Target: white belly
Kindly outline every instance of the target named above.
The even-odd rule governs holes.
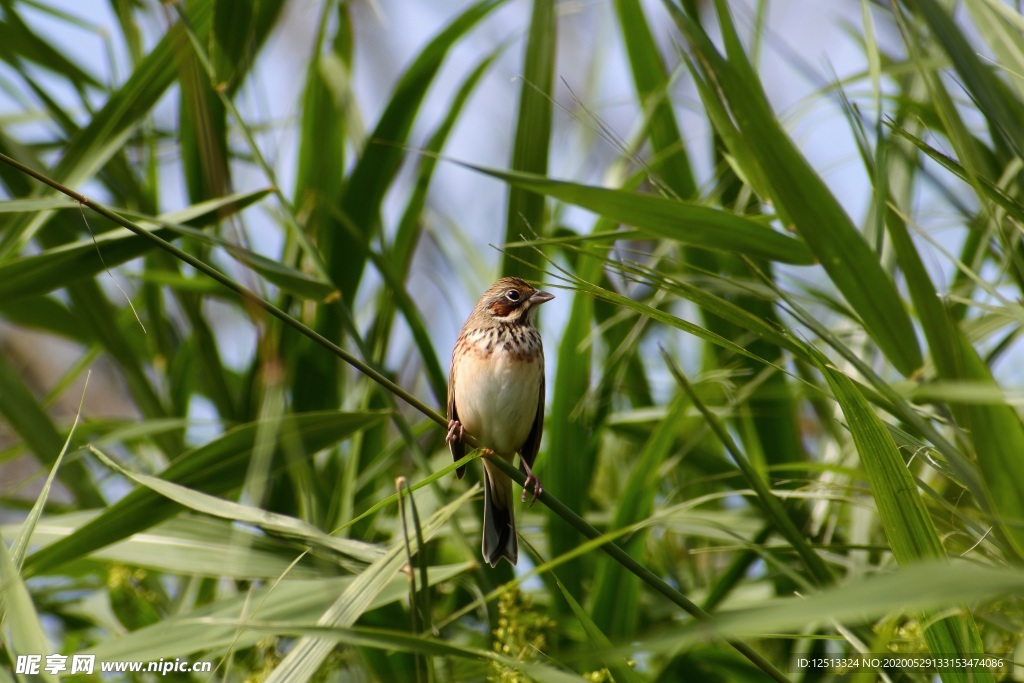
[[[455,401],[459,419],[466,431],[477,439],[481,447],[486,447],[509,459],[523,446],[531,430],[536,417],[544,362],[539,359],[529,362],[515,359],[499,351],[485,358],[472,354],[462,360],[455,384]]]

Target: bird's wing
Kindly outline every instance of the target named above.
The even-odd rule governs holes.
[[[455,399],[455,394],[456,362],[453,354],[448,386],[447,415],[449,422],[453,420],[459,420]],[[454,461],[458,461],[465,456],[465,444],[461,440],[449,441],[449,447],[451,451]],[[463,478],[467,467],[464,465],[456,469],[457,476],[459,479]]]
[[[532,469],[535,460],[538,453],[542,437],[545,402],[545,381],[542,365],[537,410],[531,430],[523,446],[520,450],[521,459]],[[521,463],[520,469],[525,473],[526,472]]]

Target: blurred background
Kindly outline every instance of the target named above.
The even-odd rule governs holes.
[[[1024,260],[1020,246],[1024,20],[1014,2],[503,1],[455,2],[11,0],[0,4],[0,151],[132,221],[131,231],[0,163],[0,532],[5,541],[5,664],[22,652],[93,653],[109,659],[206,658],[228,680],[840,680],[847,671],[806,672],[793,665],[801,656],[877,652],[1013,655],[1019,645],[1024,479],[1020,336]],[[459,483],[431,409],[443,412],[450,348],[479,294],[506,273],[541,283],[558,297],[544,309],[548,419],[537,471],[548,492],[581,519],[542,504],[519,510],[520,566],[479,567],[479,465]],[[589,532],[620,543],[636,564],[583,544]],[[403,509],[394,495],[397,477],[418,489]],[[196,263],[138,236],[140,229],[173,243]],[[208,278],[210,268],[250,294],[239,296]],[[933,680],[934,671],[903,671],[901,680]]]

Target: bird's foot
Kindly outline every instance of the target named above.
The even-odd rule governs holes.
[[[532,507],[541,493],[543,492],[543,488],[538,478],[533,473],[530,467],[525,461],[521,459],[521,466],[526,475],[526,478],[521,496],[521,502],[526,502],[528,490],[532,487],[532,497],[528,506]]]
[[[446,437],[446,443],[460,442],[465,434],[465,430],[461,423],[457,420],[449,420],[449,430]]]

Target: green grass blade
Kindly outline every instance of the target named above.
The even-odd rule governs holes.
[[[355,577],[349,576],[295,581],[289,576],[279,581],[254,589],[251,593],[224,598],[192,610],[190,614],[174,615],[158,624],[113,638],[89,650],[99,658],[115,660],[137,657],[151,659],[182,657],[213,649],[248,647],[267,637],[267,631],[258,626],[265,622],[311,623],[322,613],[324,606],[351,587]],[[371,601],[367,609],[373,610],[403,599],[407,594],[407,579],[400,575],[395,577]],[[470,567],[465,564],[428,568],[431,585],[455,579]]]
[[[626,48],[634,83],[642,108],[649,111],[648,122],[648,134],[655,157],[649,167],[657,179],[679,198],[692,198],[698,193],[683,139],[668,95],[671,79],[662,59],[640,2],[636,0],[616,0],[615,7]]]
[[[404,561],[405,541],[400,540],[391,546],[386,555],[374,563],[356,578],[319,619],[318,624],[322,626],[351,626],[370,606],[375,597],[393,580],[400,570]],[[267,678],[268,683],[275,683],[307,680],[318,670],[334,644],[318,637],[304,637],[297,642],[294,647]],[[429,541],[448,520],[469,498],[475,492],[470,490],[436,512],[423,524],[423,537]],[[414,546],[417,552],[422,551],[417,542]]]
[[[552,123],[553,93],[557,38],[556,0],[533,0],[531,17],[524,50],[519,103],[511,163],[512,170],[543,175],[547,172]],[[515,242],[523,235],[542,234],[545,229],[545,198],[522,186],[514,185],[509,188],[506,218],[505,242]],[[534,252],[523,254],[525,263],[507,254],[503,256],[500,273],[505,276],[535,277],[540,260]]]
[[[328,16],[324,15],[306,72],[300,123],[296,167],[296,181],[293,203],[297,212],[305,217],[303,228],[312,236],[326,235],[344,232],[345,226],[335,218],[331,209],[339,200],[343,190],[348,112],[343,98],[347,93],[337,91],[335,80],[343,82],[350,76],[351,56],[336,44],[333,50],[324,52],[323,45]],[[339,42],[345,42],[341,37],[351,30],[347,6],[339,3],[337,10],[338,22],[337,34]]]
[[[53,175],[72,186],[78,186],[95,175],[123,146],[177,77],[176,60],[182,50],[187,50],[187,36],[180,24],[175,24],[135,69],[127,81],[116,91],[63,151],[61,158],[53,170]],[[0,255],[6,256],[21,241],[23,233],[31,233],[39,229],[48,217],[46,213],[17,225],[0,240]],[[193,29],[204,36],[209,29],[212,10],[209,0],[193,0],[189,5],[189,16]]]
[[[416,115],[428,89],[452,46],[504,0],[482,0],[469,7],[428,44],[402,76],[355,166],[345,184],[339,208],[357,234],[353,235],[347,230],[333,235],[323,234],[325,254],[332,278],[346,297],[353,299],[365,265],[365,258],[361,255],[377,227],[381,203],[405,155],[404,146]]]
[[[906,376],[921,368],[923,360],[908,314],[893,282],[822,179],[811,167],[782,129],[767,103],[766,98],[735,33],[729,12],[723,3],[717,1],[716,6],[729,59],[722,56],[699,25],[678,11],[674,15],[692,47],[700,56],[706,78],[717,83],[746,143],[756,157],[768,183],[773,204],[781,208],[826,271],[833,282],[862,320],[865,328],[896,368]]]
[[[806,624],[855,622],[861,623],[894,613],[909,610],[920,612],[939,609],[954,603],[974,603],[1010,595],[1020,595],[1024,589],[1024,575],[1015,568],[983,566],[967,562],[932,562],[919,564],[849,582],[845,585],[810,595],[774,599],[765,604],[730,611],[719,616],[710,624],[699,623],[680,627],[619,648],[627,652],[637,648],[650,652],[669,651],[707,638],[710,633],[727,634],[776,633],[802,629]],[[993,680],[988,673],[973,669],[976,680]],[[985,649],[980,648],[969,653],[972,657],[986,654]],[[991,652],[1005,657],[1005,653]],[[952,655],[955,649],[944,653]]]
[[[1024,426],[1015,410],[1001,399],[999,388],[991,372],[963,332],[937,291],[908,232],[905,222],[891,209],[886,216],[888,231],[927,340],[938,377],[945,380],[978,383],[990,389],[988,400],[982,403],[959,402],[952,396],[949,401],[959,424],[965,428],[973,443],[987,494],[979,503],[996,512],[994,520],[1013,547],[1018,557],[1024,557],[1024,531],[1016,522],[1024,509],[1024,464],[1017,454],[1024,452]]]
[[[137,489],[106,509],[104,513],[76,531],[73,535],[40,549],[27,558],[25,568],[30,575],[40,573],[143,530],[178,513],[182,507],[147,489]],[[162,479],[210,494],[222,493],[238,488],[244,482],[247,469],[246,457],[254,448],[258,424],[247,424],[233,429],[212,442],[184,454],[160,474]],[[308,454],[312,454],[380,421],[386,415],[382,413],[347,413],[329,412],[288,416],[280,427],[278,438],[282,444],[300,439]]]
[[[654,321],[673,327],[692,335],[697,338],[715,345],[739,355],[745,356],[757,361],[765,362],[732,341],[719,336],[708,330],[658,308],[636,300],[592,283],[581,280],[575,280],[578,291],[586,295],[621,308],[630,310],[650,318]]]
[[[239,12],[239,7],[229,3],[217,3],[214,12],[212,34],[215,40],[212,59],[216,77],[214,85],[228,93],[235,94],[257,59],[271,31],[277,27],[286,4],[285,0],[263,0],[251,6],[244,6],[247,12]]]
[[[689,401],[677,396],[671,404],[665,417],[652,431],[631,468],[631,473],[614,507],[614,517],[609,528],[622,529],[649,517],[654,513],[654,502],[659,490],[658,485],[665,459],[673,452],[681,421],[691,405]],[[639,602],[640,580],[611,558],[605,557],[600,560],[594,579],[590,616],[595,627],[613,638],[621,638],[637,631],[640,618]],[[641,554],[647,541],[647,533],[636,532],[622,543],[624,550],[632,555]]]
[[[330,553],[303,554],[295,543],[284,537],[272,537],[261,531],[219,519],[186,513],[91,553],[88,559],[68,564],[70,570],[95,571],[99,568],[123,565],[176,575],[244,580],[280,578],[286,572],[289,578],[305,580],[322,578],[335,572],[339,555]],[[42,517],[31,538],[32,545],[42,546],[68,536],[102,512],[97,510]],[[20,531],[16,524],[2,527],[4,533]],[[357,568],[354,564],[344,563],[346,567]]]
[[[60,302],[48,297],[37,297],[19,302],[0,303],[0,311],[8,322],[20,326],[45,332],[71,340],[84,346],[91,346],[96,340],[83,330],[67,306]]]
[[[803,242],[774,231],[749,218],[704,206],[657,196],[591,186],[555,180],[533,174],[498,170],[460,163],[467,168],[498,178],[510,184],[581,207],[613,221],[635,227],[653,237],[662,237],[690,245],[723,252],[744,254],[801,265],[811,265],[813,258]]]
[[[396,274],[404,281],[407,276],[413,255],[422,230],[423,214],[429,188],[442,151],[466,104],[482,79],[492,66],[499,53],[495,51],[482,60],[464,80],[448,107],[445,118],[432,134],[423,148],[423,155],[419,158],[415,185],[401,217],[391,249],[390,255],[393,260]]]
[[[79,205],[69,198],[62,196],[55,197],[23,199],[19,199],[0,201],[0,213],[27,213],[47,210],[64,209],[77,209]]]
[[[64,54],[53,47],[53,43],[43,38],[30,28],[21,17],[14,6],[8,6],[5,10],[4,21],[0,27],[0,40],[5,47],[4,60],[16,63],[21,60],[26,60],[63,77],[68,83],[75,84],[76,88],[83,89],[87,86],[94,88],[103,86],[98,79]]]
[[[56,467],[60,459],[65,439],[15,368],[6,354],[0,354],[0,412],[7,423],[41,465],[50,468]],[[74,460],[65,464],[57,473],[60,482],[70,490],[79,504],[90,507],[105,505],[104,498],[93,482],[81,460]]]
[[[40,655],[44,664],[46,655],[57,652],[49,642],[30,594],[4,540],[0,537],[0,597],[3,601],[0,605],[0,614],[6,626],[0,633],[9,656],[12,661],[19,655]],[[41,679],[55,683],[59,680],[57,676],[48,673],[41,667],[39,675]]]
[[[1024,156],[1024,149],[1021,142],[1024,138],[1024,124],[1021,123],[1024,109],[1008,95],[1006,87],[995,75],[990,66],[983,63],[977,49],[970,44],[961,28],[946,9],[933,0],[919,0],[909,4],[926,22],[933,33],[938,44],[946,51],[966,90],[977,104],[978,111],[986,117],[992,137],[1007,147],[1017,156]]]
[[[699,622],[704,622],[712,617],[685,596],[626,553],[611,539],[623,532],[617,531],[603,535],[546,490],[540,494],[539,500],[561,518],[572,525],[580,534],[590,540],[581,546],[583,552],[598,547],[628,569],[661,595],[685,611]],[[785,675],[759,652],[744,642],[730,638],[728,642],[735,650],[776,681],[788,681]],[[510,463],[502,459],[492,457],[490,461],[521,487],[525,484],[525,475]]]
[[[203,71],[198,57],[194,53],[186,52],[180,58],[178,81],[181,95],[178,105],[180,155],[189,199],[193,203],[224,195],[231,186],[228,135],[227,111],[218,94],[213,91],[210,80]],[[226,3],[216,3],[216,8],[224,7]],[[239,13],[247,17],[251,16],[251,12]],[[246,21],[238,21],[237,25],[244,26]],[[257,7],[267,4],[260,2]]]
[[[396,310],[400,311],[410,328],[413,338],[424,364],[433,393],[440,403],[444,402],[447,389],[447,378],[442,370],[430,336],[421,318],[420,309],[415,300],[405,290],[413,255],[425,224],[423,212],[426,205],[428,192],[438,160],[436,155],[441,152],[467,101],[498,55],[496,51],[485,58],[464,80],[450,105],[443,121],[429,138],[419,162],[415,185],[404,210],[389,250],[375,263],[390,285],[382,294],[379,313],[370,340],[379,351],[377,355],[383,355],[389,346]]]
[[[766,476],[754,467],[745,453],[741,452],[718,418],[709,409],[686,377],[669,354],[662,348],[662,354],[674,378],[700,412],[716,437],[720,440],[742,473],[747,483],[756,493],[758,502],[764,511],[764,515],[793,548],[800,558],[811,577],[812,583],[819,586],[830,585],[834,580],[834,576],[824,561],[811,546],[804,534],[776,494],[772,491]]]
[[[164,497],[192,510],[217,517],[253,525],[268,533],[299,540],[307,544],[329,549],[361,561],[368,562],[378,559],[380,554],[374,546],[354,540],[334,537],[300,519],[267,511],[247,505],[215,497],[154,476],[128,470],[114,461],[94,447],[90,447],[91,451],[107,466],[140,485],[155,492]]]
[[[71,243],[55,247],[31,256],[23,256],[0,262],[0,297],[8,303],[17,303],[105,273],[110,269],[147,253],[154,248],[153,243],[122,229],[115,229]],[[204,203],[154,219],[147,219],[158,225],[163,224],[187,223],[197,227],[207,225],[242,210],[266,196],[269,190],[258,190],[233,195]],[[250,253],[249,262],[269,279],[308,290],[313,284],[307,284],[301,275],[287,276],[292,272],[279,265],[270,266],[263,263],[269,260]],[[173,231],[157,229],[155,233],[167,239],[173,235]],[[331,291],[328,287],[318,286],[316,292]]]
[[[600,629],[591,616],[564,587],[556,578],[556,582],[563,597],[569,605],[572,612],[583,628],[588,640],[597,652],[604,651],[612,646],[611,640]],[[608,669],[613,672],[616,680],[627,681],[635,683],[639,683],[643,680],[627,661],[613,657],[601,658]]]
[[[597,436],[600,432],[600,417],[590,403],[591,380],[593,365],[593,345],[587,343],[594,328],[594,299],[577,292],[573,296],[569,318],[558,342],[552,382],[552,398],[545,430],[547,448],[545,457],[539,458],[535,466],[543,482],[561,495],[570,508],[584,515],[590,506],[589,493],[597,464],[598,449]],[[552,555],[561,555],[571,550],[578,542],[578,532],[562,520],[554,519],[547,526],[547,534]],[[592,570],[582,561],[566,564],[559,575],[571,593],[578,595]],[[576,270],[581,278],[588,281],[599,279],[604,260],[581,252],[576,259]]]
[[[83,386],[82,396],[74,422],[63,445],[52,466],[41,491],[36,501],[21,527],[11,550],[11,557],[16,567],[20,570],[31,538],[45,507],[52,485],[70,445],[80,418],[88,386],[88,375]]]
[[[945,558],[945,553],[933,523],[918,492],[916,483],[885,426],[850,380],[821,357],[817,361],[818,368],[825,376],[843,412],[869,481],[882,525],[896,560],[902,566]],[[955,653],[961,656],[971,656],[983,651],[979,632],[969,612],[962,616],[922,616],[921,621],[925,625],[925,637],[932,653]],[[966,675],[943,674],[944,680],[969,680]],[[992,680],[990,676],[981,675],[979,680]]]

